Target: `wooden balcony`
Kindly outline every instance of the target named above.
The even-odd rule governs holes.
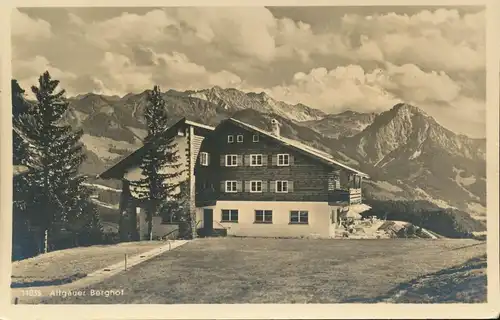
[[[362,202],[362,198],[361,189],[357,189],[351,188],[347,190],[331,190],[328,198],[328,202],[332,204],[336,203],[343,204],[358,204]]]

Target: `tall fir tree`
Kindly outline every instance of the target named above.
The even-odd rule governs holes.
[[[18,259],[31,256],[36,254],[37,249],[30,229],[29,216],[27,209],[27,203],[29,200],[29,188],[24,179],[20,179],[21,175],[15,174],[19,171],[14,170],[13,187],[13,219],[12,240],[13,246],[12,255],[13,259]],[[12,114],[13,160],[14,167],[25,169],[25,164],[27,144],[23,138],[22,118],[28,118],[29,104],[24,97],[25,92],[20,86],[17,81],[13,79],[11,83]]]
[[[149,148],[144,156],[141,165],[143,178],[130,184],[136,189],[140,199],[145,200],[146,208],[146,220],[148,224],[148,234],[149,240],[152,240],[152,224],[153,216],[157,215],[160,208],[166,200],[178,197],[177,191],[181,183],[176,181],[184,172],[180,169],[181,165],[178,163],[180,158],[176,149],[177,145],[173,140],[173,138],[167,139],[163,134],[168,127],[168,116],[164,99],[162,98],[159,86],[155,86],[148,96],[148,103],[145,108],[144,115],[147,126],[147,135],[144,141],[144,144],[153,143],[155,147]]]
[[[29,106],[28,102],[24,99],[25,90],[22,89],[16,80],[12,79],[11,84],[12,113],[13,137],[13,165],[23,165],[24,160],[26,157],[26,142],[21,138],[22,132],[22,122],[24,118],[28,117]]]
[[[41,252],[47,252],[49,248],[49,234],[58,232],[76,212],[80,212],[84,209],[78,207],[88,201],[89,192],[82,183],[86,178],[78,174],[78,170],[85,157],[80,139],[83,133],[81,130],[74,130],[68,125],[63,124],[61,120],[69,105],[65,97],[65,90],[56,91],[60,81],[51,79],[49,72],[45,72],[39,78],[38,85],[31,88],[36,98],[36,104],[29,112],[29,118],[25,118],[22,124],[23,138],[27,144],[26,155],[24,162],[30,171],[22,177],[25,185],[29,186],[29,200],[27,204],[31,222],[41,230],[40,234]]]

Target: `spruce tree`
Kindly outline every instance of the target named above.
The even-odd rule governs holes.
[[[36,251],[36,246],[34,246],[31,230],[30,231],[29,217],[26,204],[29,198],[29,187],[22,178],[14,173],[13,184],[13,227],[12,231],[13,251],[13,258],[17,259],[33,255]],[[29,109],[29,105],[24,98],[25,91],[21,88],[16,80],[11,80],[12,113],[13,161],[14,166],[24,166],[26,157],[26,151],[27,145],[22,137],[23,133],[21,122],[23,118],[27,117],[27,112]]]
[[[13,136],[13,165],[22,165],[26,156],[26,142],[21,138],[22,132],[22,124],[23,118],[28,117],[29,105],[24,98],[25,91],[21,88],[17,81],[12,79],[11,84],[12,114]]]
[[[153,216],[158,215],[159,210],[167,199],[177,198],[178,194],[175,194],[181,183],[175,181],[184,173],[180,168],[178,153],[176,149],[177,145],[172,138],[168,139],[163,134],[168,127],[168,117],[164,99],[162,98],[159,86],[155,86],[148,96],[148,103],[145,108],[144,115],[147,127],[147,135],[144,141],[145,145],[152,143],[153,147],[148,148],[142,160],[141,166],[143,178],[135,182],[131,182],[131,186],[134,186],[140,198],[145,201],[148,227],[148,232],[149,240],[152,240],[152,220]]]
[[[27,144],[25,163],[30,170],[22,179],[29,188],[29,199],[28,204],[31,222],[40,228],[41,234],[42,251],[47,252],[49,247],[48,238],[50,233],[55,232],[65,224],[83,202],[88,200],[88,192],[82,184],[85,178],[78,174],[78,170],[85,157],[80,139],[83,133],[81,130],[74,130],[68,125],[64,125],[61,120],[69,105],[66,99],[64,90],[56,91],[60,81],[51,79],[49,72],[45,72],[39,77],[38,85],[31,88],[36,98],[36,104],[29,113],[30,117],[23,122],[23,138]]]

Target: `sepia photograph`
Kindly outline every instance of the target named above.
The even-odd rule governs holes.
[[[295,6],[201,7],[27,7],[11,9],[12,191],[12,238],[10,287],[11,305],[260,304],[487,304],[487,139],[486,6]]]

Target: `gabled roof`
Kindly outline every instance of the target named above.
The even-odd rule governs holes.
[[[328,165],[338,166],[366,178],[370,178],[367,174],[352,168],[348,166],[333,159],[331,155],[325,152],[309,146],[302,143],[296,140],[286,138],[281,136],[277,136],[271,133],[261,129],[257,127],[246,123],[233,118],[227,119],[237,125],[255,132],[268,137],[278,142],[283,145],[306,155],[311,156],[319,160]]]
[[[113,178],[117,176],[127,168],[137,163],[137,162],[144,154],[148,149],[155,145],[155,144],[159,139],[161,137],[167,137],[172,134],[176,134],[176,129],[183,124],[211,131],[215,130],[215,128],[207,125],[202,124],[182,118],[177,122],[168,128],[162,133],[157,136],[156,137],[139,148],[102,173],[98,175],[98,178],[108,179]]]

